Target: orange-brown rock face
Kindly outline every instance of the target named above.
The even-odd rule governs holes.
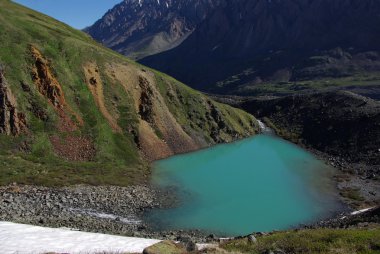
[[[57,155],[68,160],[79,161],[87,161],[92,159],[96,153],[92,140],[86,137],[71,133],[77,130],[83,123],[83,121],[79,115],[74,112],[66,102],[63,90],[61,85],[54,75],[53,75],[48,62],[42,55],[39,50],[32,46],[31,49],[31,53],[35,61],[34,67],[32,70],[32,78],[40,94],[45,97],[54,108],[59,116],[59,120],[57,126],[58,130],[62,133],[66,133],[64,137],[52,136],[50,140]],[[73,115],[75,117],[76,121],[72,119]]]
[[[51,73],[50,69],[47,62],[36,48],[31,47],[31,52],[35,60],[35,67],[33,70],[32,77],[40,93],[46,97],[52,103],[54,107],[59,108],[63,108],[65,104],[64,94],[61,87],[59,83]]]
[[[31,53],[35,61],[35,65],[32,71],[32,78],[40,94],[44,96],[51,104],[56,110],[60,118],[60,121],[57,127],[61,131],[74,131],[78,128],[77,123],[81,124],[83,123],[83,120],[67,105],[65,100],[64,93],[60,84],[57,79],[53,75],[49,65],[48,61],[44,58],[39,50],[32,46],[31,47]],[[70,115],[75,115],[77,122],[76,124],[72,119]]]
[[[5,133],[3,134],[16,136],[27,130],[26,123],[26,116],[22,113],[18,112],[17,107],[17,103],[16,99],[7,85],[2,68],[0,66],[0,133]]]

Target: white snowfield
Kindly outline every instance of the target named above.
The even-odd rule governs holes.
[[[102,252],[108,253],[142,253],[143,249],[159,242],[160,240],[129,237],[115,236],[102,234],[82,232],[59,228],[48,228],[0,221],[0,254],[37,254],[50,252],[76,254],[90,254]]]

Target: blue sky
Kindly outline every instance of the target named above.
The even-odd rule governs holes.
[[[59,20],[76,28],[81,29],[92,24],[97,20],[104,15],[107,10],[111,8],[116,4],[123,0],[13,0],[16,2],[43,13],[53,17]]]

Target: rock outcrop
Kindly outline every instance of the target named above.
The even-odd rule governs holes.
[[[8,86],[4,76],[4,70],[0,65],[0,133],[5,133],[3,134],[17,136],[23,132],[27,129],[26,122],[26,118],[25,114],[19,112],[17,108],[17,102],[15,97]]]
[[[143,254],[180,254],[187,253],[187,250],[182,246],[172,241],[163,241],[151,246],[144,249]]]
[[[139,85],[141,89],[141,93],[139,101],[139,114],[141,117],[141,119],[151,124],[155,123],[154,122],[153,101],[153,92],[151,88],[147,79],[140,76],[139,79]]]
[[[59,116],[59,120],[57,126],[58,132],[65,133],[64,137],[60,137],[57,135],[50,136],[50,141],[53,147],[55,154],[69,161],[90,161],[95,156],[96,152],[93,142],[89,137],[73,134],[73,132],[78,130],[79,126],[84,124],[80,116],[74,112],[66,102],[64,93],[61,85],[52,72],[48,62],[37,48],[32,45],[30,48],[32,56],[34,60],[34,67],[32,70],[32,79],[39,93],[47,99],[49,103],[55,110]]]
[[[46,98],[55,109],[59,116],[60,121],[57,127],[60,131],[65,132],[69,132],[77,130],[78,126],[83,124],[83,120],[74,112],[66,102],[64,94],[61,85],[53,74],[51,70],[48,62],[37,48],[31,45],[30,50],[35,62],[32,71],[32,79],[36,86],[40,94]],[[76,119],[76,121],[71,120],[73,115]]]
[[[64,94],[61,87],[59,83],[56,79],[52,74],[47,61],[42,55],[39,50],[32,46],[31,47],[31,52],[33,57],[35,61],[35,67],[32,71],[32,78],[35,83],[37,87],[39,92],[48,99],[53,106],[59,109],[62,109],[66,103],[65,101]]]

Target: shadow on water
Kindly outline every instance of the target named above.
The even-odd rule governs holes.
[[[286,141],[271,135],[258,135],[258,136],[230,144],[222,145],[196,152],[173,157],[154,163],[153,183],[161,188],[166,189],[168,193],[176,197],[172,207],[152,210],[146,216],[146,221],[152,225],[158,230],[186,230],[197,229],[228,236],[248,234],[257,231],[266,231],[286,229],[302,224],[312,223],[327,217],[341,209],[332,178],[334,170],[304,150]]]

